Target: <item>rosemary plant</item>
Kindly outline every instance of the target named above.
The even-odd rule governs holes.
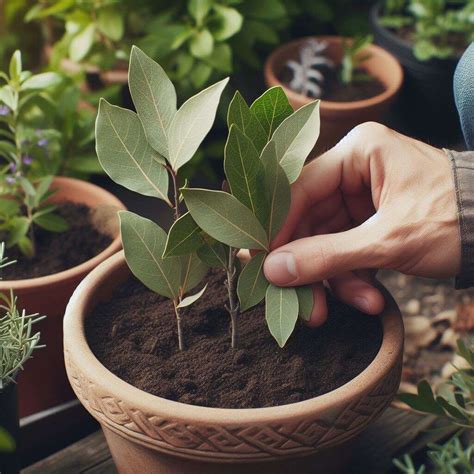
[[[0,392],[10,383],[13,382],[18,371],[23,369],[24,363],[31,357],[34,350],[40,347],[39,345],[40,333],[33,333],[32,325],[44,318],[40,317],[36,314],[27,315],[25,311],[20,312],[17,307],[17,298],[10,291],[10,297],[0,294],[0,308],[4,314],[0,318]],[[8,261],[4,254],[5,247],[3,241],[0,245],[0,269],[13,263]]]

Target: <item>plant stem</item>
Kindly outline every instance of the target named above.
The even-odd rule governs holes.
[[[231,347],[235,350],[237,343],[238,332],[237,329],[237,322],[239,311],[239,306],[236,289],[237,281],[236,277],[237,275],[237,270],[235,266],[235,260],[238,250],[230,246],[229,253],[228,264],[226,270],[227,279],[226,281],[226,285],[228,292],[229,303],[226,307],[231,317]]]
[[[178,338],[179,350],[182,351],[184,350],[184,341],[182,327],[182,323],[179,311],[179,310],[178,306],[177,308],[178,302],[177,300],[173,300],[173,304],[176,317],[177,324]]]
[[[179,204],[179,191],[177,183],[177,173],[170,167],[168,167],[168,169],[172,178],[174,195],[174,203],[173,207],[174,211],[174,219],[175,221],[179,219],[180,215]]]
[[[29,235],[32,245],[32,257],[34,257],[36,253],[36,246],[35,233],[33,219],[33,209],[29,206],[27,206],[27,215],[30,225],[29,231]]]

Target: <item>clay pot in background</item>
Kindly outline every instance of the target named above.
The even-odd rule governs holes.
[[[74,396],[67,379],[63,361],[62,322],[65,309],[68,301],[80,281],[99,264],[121,249],[121,245],[116,210],[124,209],[124,205],[113,195],[99,187],[81,180],[57,176],[52,183],[52,189],[58,190],[51,199],[51,203],[71,202],[82,203],[94,209],[103,208],[109,224],[103,231],[109,233],[114,239],[108,247],[95,257],[77,266],[55,274],[36,278],[20,280],[0,280],[0,292],[8,294],[11,288],[18,299],[18,308],[24,309],[29,313],[37,313],[48,316],[34,326],[34,330],[41,333],[41,343],[47,346],[34,352],[33,356],[25,365],[25,370],[19,374],[19,410],[22,417],[47,409],[72,399]]]
[[[426,61],[420,61],[413,54],[411,44],[380,24],[379,17],[384,3],[380,2],[372,7],[370,14],[370,23],[376,43],[394,55],[403,67],[405,74],[405,80],[398,99],[394,108],[394,126],[407,134],[429,141],[437,146],[445,146],[462,140],[462,133],[454,99],[453,84],[453,77],[459,58],[433,59]]]
[[[334,145],[349,131],[358,124],[368,121],[384,122],[389,107],[396,97],[403,83],[403,70],[395,57],[378,46],[370,45],[361,53],[371,55],[361,66],[367,73],[381,81],[385,88],[383,93],[368,99],[350,102],[337,102],[321,100],[320,112],[321,116],[321,123],[320,136],[313,155],[325,151]],[[295,110],[315,99],[313,99],[293,91],[281,83],[278,77],[288,60],[298,58],[300,49],[311,38],[301,38],[278,47],[270,56],[265,63],[264,72],[267,87],[282,86],[291,104]],[[314,37],[315,40],[327,42],[328,47],[324,54],[336,64],[340,64],[343,56],[342,44],[345,38],[332,36]]]
[[[386,291],[386,308],[380,317],[383,328],[383,341],[378,354],[365,370],[348,383],[327,394],[298,403],[267,408],[247,409],[225,409],[194,406],[161,398],[142,391],[117,377],[99,362],[91,351],[86,340],[84,322],[91,310],[99,303],[110,299],[114,290],[131,275],[121,251],[101,264],[83,280],[74,293],[68,305],[64,321],[64,344],[66,365],[69,379],[81,403],[102,426],[118,470],[122,474],[149,472],[168,474],[191,473],[195,474],[266,473],[279,474],[294,471],[300,473],[345,473],[349,460],[347,443],[384,411],[396,394],[400,381],[403,345],[403,324],[397,305]]]

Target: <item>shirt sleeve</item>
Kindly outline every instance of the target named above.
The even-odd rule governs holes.
[[[455,284],[457,289],[469,288],[474,286],[474,151],[460,152],[446,150],[451,161],[455,185],[461,240],[461,269],[459,274],[456,278]]]

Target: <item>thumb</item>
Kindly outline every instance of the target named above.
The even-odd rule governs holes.
[[[375,239],[376,232],[376,226],[370,223],[374,219],[370,219],[363,224],[348,231],[331,234],[321,235],[299,239],[280,247],[269,254],[265,261],[264,272],[267,279],[272,283],[278,286],[296,286],[326,280],[342,273],[353,270],[364,268],[381,268],[384,263],[379,239]]]

